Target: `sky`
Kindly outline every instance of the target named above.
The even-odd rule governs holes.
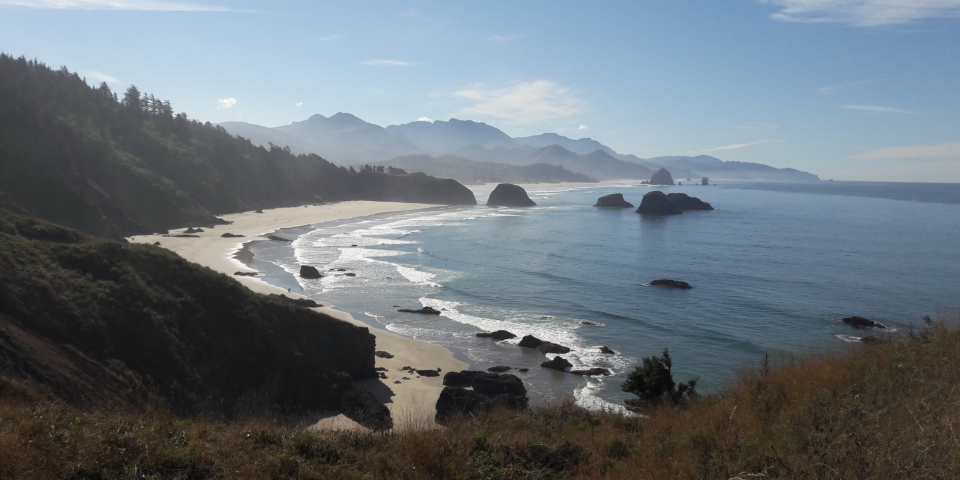
[[[381,126],[421,120],[468,119],[488,123],[515,137],[554,132],[573,138],[591,137],[622,153],[646,157],[708,154],[719,158],[795,168],[838,180],[960,182],[960,0],[810,0],[534,1],[409,1],[39,0],[0,0],[0,51],[76,71],[93,85],[103,81],[119,92],[131,85],[171,102],[175,110],[206,122],[242,121],[272,127],[306,119],[311,115],[347,112]]]

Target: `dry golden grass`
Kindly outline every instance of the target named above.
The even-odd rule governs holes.
[[[666,407],[646,412],[646,419],[587,412],[568,403],[521,413],[500,412],[481,419],[468,419],[445,429],[382,434],[335,432],[312,433],[280,421],[252,418],[229,422],[178,418],[164,412],[134,413],[90,413],[40,399],[10,383],[0,393],[0,478],[286,478],[519,479],[558,478],[744,479],[781,478],[809,479],[960,478],[960,367],[960,334],[940,327],[908,339],[791,364],[745,379],[727,392],[699,400],[681,411]]]

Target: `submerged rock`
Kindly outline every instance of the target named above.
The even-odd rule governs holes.
[[[601,346],[600,348],[600,352],[604,354],[616,354],[616,352],[606,346]]]
[[[667,279],[659,279],[657,280],[651,281],[649,285],[654,286],[658,286],[671,288],[686,289],[690,289],[694,288],[686,282]]]
[[[410,309],[399,309],[398,312],[413,313],[426,314],[435,315],[439,315],[441,312],[429,306],[424,307],[416,310]]]
[[[846,317],[842,319],[843,322],[859,327],[871,327],[883,329],[888,328],[881,323],[872,320],[857,316],[851,317]]]
[[[625,201],[621,193],[616,193],[608,195],[599,198],[594,206],[601,208],[633,208],[634,205]]]
[[[340,409],[343,414],[361,425],[374,430],[387,430],[393,428],[393,422],[390,411],[387,407],[377,401],[375,397],[369,392],[355,389],[350,389],[342,397]]]
[[[516,335],[510,332],[503,330],[500,330],[492,332],[481,332],[476,334],[477,337],[488,338],[492,338],[496,340],[502,340],[516,338]]]
[[[610,371],[604,368],[596,367],[591,368],[583,370],[572,370],[568,373],[585,376],[599,376],[601,375],[606,376],[610,376]]]
[[[301,278],[308,279],[319,279],[323,277],[320,273],[315,267],[311,266],[304,265],[300,267],[299,274]]]
[[[541,367],[548,368],[560,371],[566,371],[567,368],[572,368],[573,365],[565,359],[559,356],[557,356],[552,360],[541,363]]]
[[[528,196],[526,192],[522,187],[513,184],[503,183],[497,186],[490,195],[486,204],[487,206],[494,207],[504,206],[509,207],[519,207],[538,206]]]
[[[669,171],[664,168],[659,168],[651,177],[649,184],[654,185],[674,185],[674,180],[671,175]]]

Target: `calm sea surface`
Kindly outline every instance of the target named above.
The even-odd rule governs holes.
[[[960,306],[960,185],[847,182],[804,184],[725,182],[719,186],[664,186],[663,191],[688,193],[712,204],[717,210],[669,217],[643,217],[631,209],[609,210],[591,207],[599,196],[617,192],[636,205],[649,188],[629,183],[576,186],[537,185],[525,187],[539,207],[522,209],[471,207],[379,216],[284,230],[280,234],[296,239],[292,244],[264,241],[251,243],[239,257],[267,275],[267,281],[334,304],[372,325],[453,349],[479,370],[496,365],[531,368],[522,377],[534,403],[571,398],[590,408],[618,406],[627,395],[618,389],[629,369],[644,357],[670,349],[678,381],[699,376],[702,390],[712,391],[730,384],[739,372],[755,367],[766,351],[774,355],[843,347],[872,332],[844,325],[839,318],[860,314],[903,332],[940,308]],[[546,356],[514,345],[519,339],[499,343],[475,337],[476,332],[505,329],[520,336],[529,334],[574,348],[566,357],[577,367],[608,367],[615,375],[590,379],[539,368]],[[295,278],[301,264],[346,269],[356,277],[332,274],[319,281]],[[683,280],[695,287],[689,291],[644,286],[658,277]],[[446,310],[439,316],[397,313],[397,305],[410,309],[427,305]],[[475,187],[478,201],[484,203],[492,187]],[[599,354],[601,344],[620,353],[614,356]]]

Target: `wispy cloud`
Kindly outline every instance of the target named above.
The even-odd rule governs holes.
[[[929,158],[937,158],[954,157],[960,159],[960,142],[937,143],[939,144],[889,147],[863,153],[850,157],[854,159],[869,160],[904,159]]]
[[[699,151],[699,153],[704,153],[718,151],[730,150],[742,148],[767,143],[773,141],[772,139],[764,139],[758,141],[740,144],[729,145],[702,150]]]
[[[488,39],[492,41],[501,43],[505,43],[521,39],[526,36],[522,34],[515,34],[501,35],[495,34],[489,36]]]
[[[821,94],[828,94],[832,93],[837,90],[843,89],[848,87],[871,83],[876,82],[880,80],[874,79],[869,80],[865,80],[851,83],[822,87],[817,89],[817,92]]]
[[[343,34],[330,34],[332,35],[321,36],[323,37],[318,37],[318,40],[322,42],[332,42],[340,40],[343,38]]]
[[[754,130],[769,129],[776,128],[779,126],[771,123],[759,122],[747,122],[742,124],[733,126],[733,128],[741,129]]]
[[[418,64],[410,62],[396,60],[380,59],[376,59],[374,60],[363,61],[359,63],[364,65],[383,66],[413,66]]]
[[[232,98],[220,99],[218,101],[220,105],[217,109],[229,109],[233,107],[237,102],[236,98]]]
[[[433,122],[433,120],[425,116],[417,119],[418,122]]]
[[[960,16],[960,0],[759,0],[763,3],[778,7],[780,11],[770,16],[777,20],[790,22],[811,23],[838,23],[861,27],[873,27],[908,24],[927,19]]]
[[[303,102],[296,102],[295,105],[297,107],[301,107],[303,104]]]
[[[19,8],[73,10],[122,10],[145,11],[205,11],[236,12],[240,11],[229,8],[188,3],[157,0],[0,0],[0,8]]]
[[[893,108],[879,106],[863,105],[846,105],[842,108],[857,110],[874,112],[887,113],[914,114],[918,112],[916,112]]]
[[[581,124],[577,129],[579,131],[587,130],[589,128],[586,126]]]
[[[100,82],[113,83],[119,83],[119,80],[111,76],[102,73],[97,71],[84,71],[83,74],[88,77]]]
[[[572,92],[547,79],[520,83],[508,87],[492,90],[481,84],[475,85],[470,88],[453,92],[455,97],[471,101],[474,105],[461,109],[461,113],[469,115],[480,115],[504,119],[516,124],[529,124],[572,116],[579,111],[574,107],[579,101]]]

